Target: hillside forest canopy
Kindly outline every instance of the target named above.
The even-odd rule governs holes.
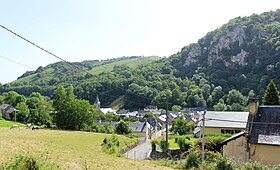
[[[279,90],[280,80],[280,41],[280,10],[263,13],[259,15],[255,14],[247,17],[238,17],[229,21],[228,23],[217,29],[208,33],[196,43],[183,47],[181,51],[169,57],[151,59],[148,61],[142,56],[125,57],[104,61],[97,60],[74,63],[79,69],[73,67],[63,62],[54,63],[44,67],[40,67],[35,71],[27,72],[15,81],[11,83],[0,86],[1,97],[0,101],[9,102],[15,106],[20,107],[24,110],[37,108],[43,110],[48,106],[43,102],[50,101],[55,101],[55,92],[58,86],[66,88],[72,85],[73,89],[73,93],[77,96],[74,100],[81,100],[77,103],[89,105],[93,104],[97,95],[99,95],[102,107],[107,107],[113,102],[122,96],[123,104],[118,107],[133,110],[137,110],[145,107],[149,105],[155,105],[161,108],[167,107],[171,110],[173,106],[184,107],[204,107],[210,110],[243,111],[247,110],[248,100],[249,96],[262,97],[269,82],[273,80]],[[17,93],[21,96],[16,99],[6,100],[10,93]],[[14,105],[17,100],[23,102],[20,106]],[[110,64],[111,64],[111,70],[103,69]],[[133,60],[136,65],[126,63]],[[37,112],[31,110],[30,113],[37,115]],[[44,104],[35,104],[40,102]],[[104,70],[100,72],[96,70]],[[22,101],[26,97],[26,101]],[[90,101],[88,103],[83,100]],[[44,120],[39,120],[45,123]]]

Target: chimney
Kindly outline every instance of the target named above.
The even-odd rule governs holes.
[[[250,147],[249,140],[253,124],[253,122],[254,118],[258,111],[259,102],[258,98],[252,97],[250,97],[249,100],[249,113],[247,122],[245,132],[245,136],[247,139],[247,141],[245,145],[246,147],[245,157],[244,157],[245,159],[245,163],[249,158],[250,160]]]
[[[247,134],[251,132],[252,124],[255,116],[258,110],[259,102],[258,98],[250,97],[249,100],[249,112],[246,128],[245,133],[247,133]]]
[[[250,97],[249,100],[249,110],[250,114],[254,114],[255,115],[258,109],[259,103],[259,102],[258,98],[256,98]]]

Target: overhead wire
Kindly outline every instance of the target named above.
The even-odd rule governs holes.
[[[280,123],[274,122],[276,123],[270,122],[272,123],[262,122],[253,122],[241,121],[235,120],[221,119],[209,118],[204,119],[206,120],[210,120],[221,121],[226,122],[241,123],[246,123],[261,124],[271,124],[280,125]]]
[[[62,58],[52,52],[51,52],[40,46],[36,44],[24,37],[11,30],[4,26],[0,24],[0,28],[1,27],[12,34],[27,42],[43,51],[56,58],[64,62],[73,67],[75,67],[75,68],[80,70],[88,74],[95,76],[95,75],[88,71]],[[152,99],[143,96],[139,96],[138,94],[130,92],[130,93],[135,95],[139,97],[145,99],[150,100]],[[125,100],[132,103],[136,103],[140,105],[145,106],[144,104],[136,102],[131,102],[133,101]],[[122,90],[124,90],[124,89],[115,85],[114,86]],[[117,96],[112,96],[115,97]]]
[[[15,61],[6,57],[5,57],[1,55],[0,56],[1,58],[5,59],[17,64],[30,69],[34,69],[33,68],[21,63],[17,61]]]

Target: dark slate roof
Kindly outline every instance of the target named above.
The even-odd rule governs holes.
[[[131,122],[130,121],[129,126],[132,130],[134,132],[145,132],[146,130],[146,123],[144,122]]]
[[[258,111],[254,117],[251,130],[249,128],[249,143],[263,144],[276,145],[280,145],[280,106],[260,106],[259,108],[258,106]]]

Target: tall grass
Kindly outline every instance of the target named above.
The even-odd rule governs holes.
[[[88,132],[54,130],[42,129],[35,131],[23,128],[22,130],[11,130],[7,128],[0,128],[0,164],[8,161],[19,155],[28,155],[30,154],[36,158],[40,158],[48,160],[56,164],[62,169],[95,169],[99,170],[108,169],[147,169],[151,170],[156,169],[169,169],[168,167],[164,167],[145,161],[138,161],[117,157],[103,152],[101,144],[106,136],[110,136],[109,134]],[[127,144],[134,141],[134,139],[126,137],[122,135],[117,135],[121,141],[127,140]],[[120,143],[120,147],[126,145],[121,143]]]

